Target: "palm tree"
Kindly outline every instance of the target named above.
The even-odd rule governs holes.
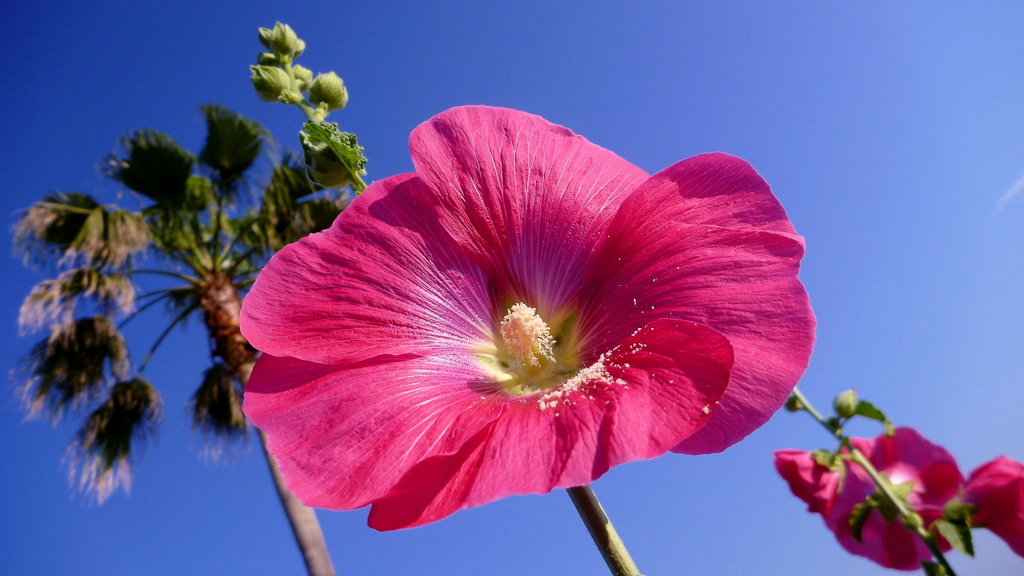
[[[307,180],[302,160],[287,154],[260,187],[254,175],[272,140],[261,125],[217,105],[201,107],[208,131],[204,147],[196,157],[163,133],[145,129],[124,136],[119,150],[103,160],[104,174],[128,189],[123,197],[136,199],[136,209],[103,204],[84,193],[49,193],[21,214],[15,228],[15,246],[27,259],[54,272],[56,276],[35,286],[22,307],[19,321],[23,332],[43,331],[47,334],[22,360],[20,393],[30,415],[59,420],[71,411],[91,409],[67,449],[77,487],[103,500],[119,487],[127,488],[132,464],[160,421],[162,404],[155,386],[141,375],[149,360],[173,328],[197,316],[206,326],[212,360],[190,402],[193,426],[206,435],[214,449],[246,438],[251,428],[241,410],[243,390],[258,354],[238,330],[242,296],[270,255],[288,243],[329,226],[345,205],[346,197],[337,191],[321,190]],[[265,437],[257,430],[279,495],[311,576],[334,575],[316,516],[285,489],[277,465],[265,447]],[[140,364],[132,369],[121,326],[163,301],[172,318]],[[150,290],[136,294],[136,280],[144,277]]]

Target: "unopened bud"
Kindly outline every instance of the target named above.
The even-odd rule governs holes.
[[[325,104],[328,110],[332,111],[341,109],[347,104],[348,98],[347,90],[344,86],[340,77],[335,72],[327,72],[329,73],[318,74],[312,83],[309,89],[309,101],[315,105]]]
[[[909,514],[903,517],[903,523],[905,527],[913,531],[915,531],[919,528],[923,526],[923,519],[916,511],[911,511]]]
[[[857,393],[855,389],[851,389],[841,393],[834,398],[833,406],[836,414],[842,418],[850,418],[856,414],[858,402]]]
[[[298,88],[300,92],[305,92],[309,90],[313,81],[312,71],[300,65],[294,65],[292,68],[292,73],[298,84]]]
[[[321,123],[308,123],[304,126],[309,133],[299,132],[303,148],[307,173],[311,180],[326,188],[339,188],[352,184],[356,179],[356,175],[365,174],[366,157],[362,154],[363,148],[359,146],[355,135],[339,131],[334,123],[319,122]]]
[[[252,74],[251,80],[260,99],[269,102],[276,102],[280,101],[280,96],[290,89],[291,79],[288,73],[280,68],[270,66],[258,65],[250,67]]]
[[[804,405],[802,401],[795,395],[791,395],[787,400],[785,404],[785,409],[789,412],[798,412],[804,409]]]
[[[264,52],[260,53],[257,59],[257,65],[274,66],[278,65],[280,62],[278,57],[274,54],[270,52]]]
[[[273,29],[259,28],[259,34],[261,43],[270,50],[279,55],[290,59],[298,56],[304,51],[305,43],[299,39],[293,30],[288,25],[277,22]]]

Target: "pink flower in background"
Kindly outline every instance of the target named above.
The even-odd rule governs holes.
[[[831,512],[840,484],[841,477],[839,473],[817,463],[810,452],[791,449],[775,451],[775,466],[780,475],[787,481],[793,494],[808,504],[808,512],[819,513],[826,516]]]
[[[797,274],[804,246],[766,183],[745,161],[720,153],[683,160],[652,177],[610,152],[536,116],[505,109],[464,106],[436,116],[413,131],[410,147],[417,172],[375,182],[342,213],[331,229],[288,246],[272,259],[246,298],[242,312],[242,332],[262,353],[245,391],[245,412],[266,434],[288,486],[306,505],[349,510],[373,504],[368,523],[379,530],[417,526],[502,497],[588,484],[615,465],[674,451],[697,454],[723,450],[759,427],[781,406],[809,362],[815,321]]]
[[[987,528],[1005,541],[1015,553],[1024,557],[1024,465],[1004,456],[1000,457],[977,468],[968,477],[962,498],[964,502],[973,504],[977,507],[970,520],[974,526]]]
[[[846,473],[840,490],[837,482],[839,474],[815,463],[810,453],[786,450],[776,452],[776,467],[789,483],[793,493],[810,504],[810,510],[821,513],[827,526],[836,536],[841,545],[850,553],[868,558],[885,567],[903,570],[920,570],[920,560],[932,560],[932,554],[918,536],[903,526],[899,519],[890,525],[878,510],[871,511],[863,527],[860,543],[851,534],[850,517],[855,507],[876,491],[876,486],[863,468],[856,463],[846,462]],[[912,428],[897,428],[892,438],[882,435],[874,439],[852,438],[850,443],[865,455],[878,471],[886,474],[893,484],[912,483],[907,499],[927,527],[943,516],[943,506],[957,495],[964,480],[954,459],[945,449],[931,443]],[[938,541],[943,552],[951,548],[941,537]]]

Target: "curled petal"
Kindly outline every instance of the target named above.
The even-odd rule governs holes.
[[[783,404],[807,365],[813,344],[815,322],[806,293],[797,276],[804,247],[766,183],[745,161],[723,154],[708,154],[685,160],[661,172],[637,188],[620,207],[592,261],[587,280],[599,286],[583,303],[581,314],[593,346],[598,348],[655,318],[676,318],[705,324],[727,336],[734,348],[736,359],[729,390],[708,425],[673,450],[693,454],[722,451],[762,425]]]
[[[1000,457],[977,468],[970,475],[965,486],[964,501],[978,506],[972,516],[972,523],[990,530],[1005,541],[1015,553],[1024,557],[1024,465],[1004,456]]]

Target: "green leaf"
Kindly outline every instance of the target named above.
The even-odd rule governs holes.
[[[83,407],[100,394],[108,372],[116,378],[123,377],[128,368],[126,344],[122,336],[108,318],[100,315],[53,327],[50,337],[36,344],[21,362],[21,373],[25,380],[19,390],[31,418],[45,411],[51,420],[58,421],[67,408]]]
[[[202,383],[190,400],[193,427],[201,431],[207,439],[207,453],[215,458],[219,456],[227,442],[244,439],[248,428],[246,419],[242,411],[242,387],[235,377],[231,375],[223,363],[217,362],[205,372]]]
[[[135,191],[153,200],[163,209],[184,209],[187,192],[186,185],[195,163],[195,156],[183,149],[168,135],[151,130],[142,130],[126,135],[122,140],[125,158],[112,153],[107,156],[104,168],[107,175]]]
[[[947,572],[945,568],[941,565],[933,562],[922,560],[921,562],[923,570],[927,576],[947,576]]]
[[[952,522],[944,519],[940,519],[935,522],[934,526],[942,536],[949,542],[952,547],[969,556],[974,556],[974,551],[971,531],[970,527],[965,524]]]
[[[869,418],[881,422],[888,420],[885,416],[882,411],[869,402],[861,400],[857,404],[855,412],[857,415]]]
[[[203,105],[201,109],[207,124],[207,139],[198,158],[201,163],[213,169],[218,177],[221,191],[233,194],[235,190],[234,184],[240,180],[261,154],[268,134],[266,130],[259,124],[219,105]]]
[[[849,520],[851,530],[851,534],[855,540],[862,543],[862,534],[863,528],[871,512],[874,508],[873,504],[868,499],[866,501],[856,505],[852,511]]]
[[[19,325],[24,332],[30,332],[55,324],[65,324],[71,321],[76,304],[82,298],[93,298],[98,307],[107,312],[119,311],[123,313],[130,313],[134,307],[135,296],[134,287],[125,275],[118,273],[107,274],[95,268],[79,268],[64,272],[58,278],[41,282],[34,287],[22,305],[19,315]]]
[[[50,193],[23,213],[15,227],[14,248],[28,259],[51,264],[54,257],[59,257],[57,265],[71,265],[77,262],[108,268],[117,268],[124,264],[130,256],[143,250],[148,246],[149,231],[140,214],[127,211],[114,206],[101,206],[88,195],[77,193]]]
[[[137,377],[115,384],[111,389],[107,400],[88,416],[69,447],[72,477],[77,476],[78,488],[95,496],[100,503],[119,487],[127,488],[130,482],[131,465],[134,458],[140,451],[145,442],[152,437],[162,416],[162,403],[156,391],[147,381]]]
[[[365,167],[367,160],[363,153],[364,148],[358,145],[357,137],[353,134],[340,131],[336,123],[321,122],[304,123],[304,132],[300,132],[300,139],[304,149],[307,172],[311,180],[326,188],[339,188],[353,184],[356,180],[356,176],[366,174]]]

